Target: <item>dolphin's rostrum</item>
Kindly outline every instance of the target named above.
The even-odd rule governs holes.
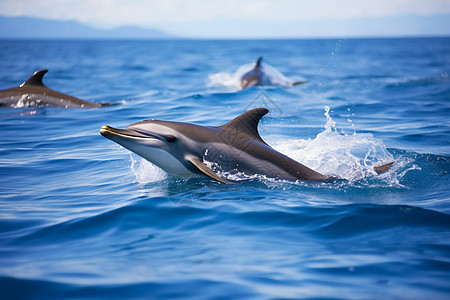
[[[75,97],[58,92],[46,87],[42,81],[44,75],[49,71],[44,69],[45,70],[40,70],[34,73],[31,77],[18,87],[2,90],[0,90],[0,107],[13,107],[17,108],[26,107],[49,107],[72,108],[92,108],[105,106],[109,106],[111,104],[101,103],[95,103],[82,100]]]

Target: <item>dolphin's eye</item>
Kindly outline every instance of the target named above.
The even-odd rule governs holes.
[[[170,135],[166,136],[166,138],[167,142],[172,143],[176,141],[176,137],[172,135]]]

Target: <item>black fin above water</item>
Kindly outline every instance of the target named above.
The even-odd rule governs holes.
[[[265,108],[255,108],[240,115],[224,125],[217,127],[233,135],[250,138],[266,144],[259,135],[258,130],[258,126],[260,119],[270,111]]]
[[[43,70],[36,71],[31,77],[24,82],[21,86],[29,85],[38,86],[44,86],[43,82],[42,81],[44,76],[48,71],[47,69],[43,69]]]
[[[256,64],[254,69],[259,69],[260,68],[261,60],[262,62],[262,57],[259,57],[257,60]]]

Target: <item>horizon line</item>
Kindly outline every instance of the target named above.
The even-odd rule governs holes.
[[[48,40],[52,41],[56,40],[77,41],[122,41],[126,40],[133,41],[181,41],[185,40],[194,41],[233,41],[264,40],[330,40],[343,39],[348,40],[355,39],[403,39],[450,38],[450,34],[413,34],[409,35],[375,35],[335,36],[320,36],[286,37],[210,37],[188,37],[178,36],[156,37],[117,37],[113,38],[109,37],[34,37],[4,37],[0,36],[0,40],[7,41],[13,41],[42,40]]]
[[[177,32],[173,29],[164,28],[164,25],[156,25],[152,27],[144,25],[133,25],[131,24],[119,25],[113,28],[108,28],[76,20],[49,19],[31,16],[6,16],[0,14],[0,18],[9,19],[29,19],[34,21],[72,23],[84,27],[83,30],[90,29],[97,31],[92,37],[82,32],[77,32],[72,35],[66,32],[39,32],[33,31],[29,34],[23,27],[22,32],[15,35],[0,31],[0,39],[44,39],[57,40],[61,39],[106,40],[181,40],[276,40],[303,39],[325,39],[348,38],[356,39],[379,38],[410,38],[433,37],[446,37],[450,36],[450,32],[427,30],[406,32],[402,27],[400,31],[390,33],[384,29],[372,32],[368,31],[353,32],[344,27],[341,30],[342,34],[336,31],[332,32],[325,30],[322,32],[292,32],[271,32],[266,35],[263,31],[245,34],[233,33],[233,30],[228,34],[222,31],[216,32],[213,31],[200,33],[188,32]],[[123,29],[129,29],[153,31],[163,36],[146,36],[140,33],[136,36],[129,34],[119,33],[119,36],[108,36],[108,33]],[[328,20],[325,22],[345,22],[349,22],[349,20]],[[449,14],[440,14],[435,17],[440,17],[446,16]],[[317,21],[304,21],[307,22],[319,22]],[[255,22],[260,22],[260,20],[255,20]],[[416,16],[422,18],[425,16]]]

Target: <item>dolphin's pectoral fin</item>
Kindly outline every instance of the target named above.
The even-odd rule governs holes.
[[[394,162],[390,162],[390,163],[380,166],[378,166],[374,167],[374,171],[375,170],[377,174],[380,174],[385,172],[389,170],[392,166]]]
[[[199,159],[195,157],[192,157],[188,159],[196,168],[204,174],[212,178],[213,179],[225,184],[234,184],[220,177],[216,174],[207,166]]]

